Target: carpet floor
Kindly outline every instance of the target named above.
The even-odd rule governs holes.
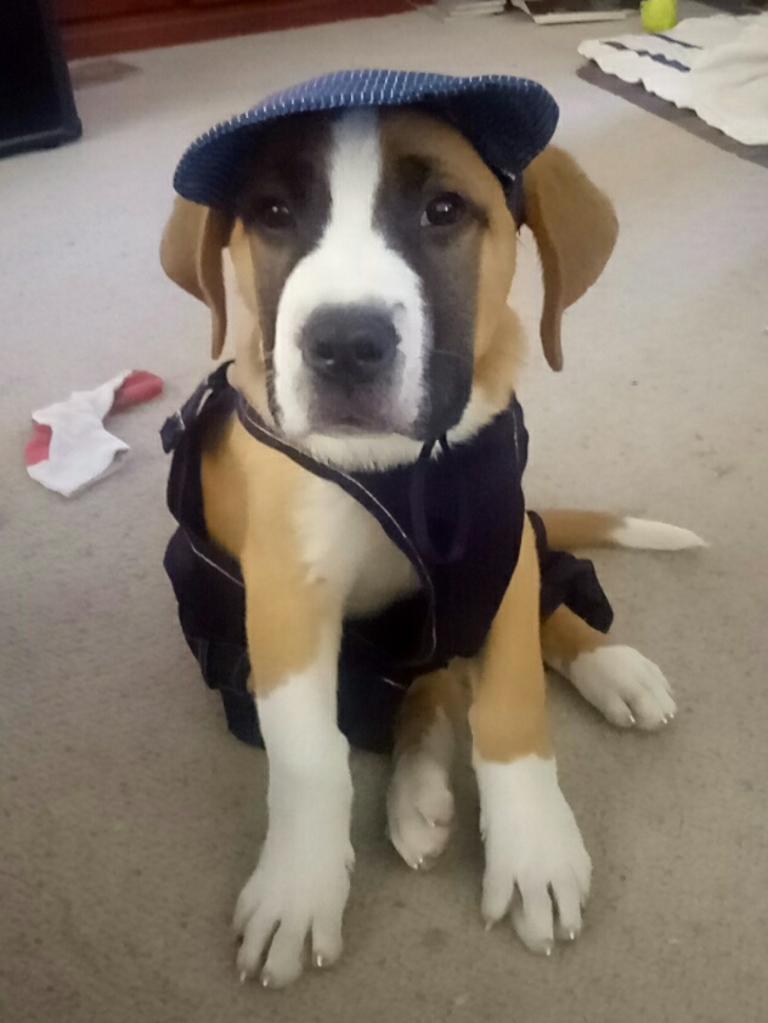
[[[764,789],[768,769],[766,388],[767,172],[577,78],[577,45],[595,26],[534,27],[521,16],[445,23],[416,10],[402,16],[122,55],[134,73],[84,74],[76,96],[86,132],[81,143],[0,162],[3,243],[0,253],[4,343],[0,407],[0,522],[3,815],[0,1016],[9,1023],[235,1023],[239,1021],[535,1021],[539,1023],[758,1023],[768,1003],[768,829]],[[366,65],[529,75],[545,83],[562,106],[558,138],[615,200],[623,234],[600,284],[566,317],[564,374],[549,374],[533,340],[520,390],[533,443],[527,490],[532,504],[606,507],[687,525],[712,542],[709,549],[686,555],[608,553],[596,559],[617,613],[616,635],[659,663],[675,686],[681,713],[661,735],[620,734],[553,678],[552,709],[561,776],[594,860],[594,890],[582,938],[545,961],[529,955],[505,926],[484,934],[478,908],[481,860],[476,797],[468,764],[458,768],[459,826],[444,860],[427,876],[409,873],[384,838],[385,761],[354,755],[356,869],[348,912],[344,964],[278,995],[237,984],[229,922],[236,894],[252,868],[264,828],[265,759],[228,736],[217,697],[206,690],[182,641],[160,559],[172,525],[163,503],[167,463],[158,443],[157,427],[207,370],[206,311],[165,281],[157,261],[158,237],[171,204],[171,171],[187,143],[210,124],[290,82],[338,67]],[[112,420],[131,450],[121,471],[68,502],[27,479],[21,458],[32,409],[107,379],[125,367],[153,370],[168,382],[164,397]],[[533,244],[526,238],[513,297],[534,336],[541,295]]]

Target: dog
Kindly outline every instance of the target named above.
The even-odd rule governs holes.
[[[239,627],[247,639],[247,680],[269,762],[268,829],[258,864],[239,897],[235,913],[240,978],[259,976],[263,986],[282,987],[302,974],[307,943],[317,968],[338,961],[352,866],[349,741],[339,726],[340,659],[347,627],[413,604],[433,582],[398,531],[402,519],[382,507],[371,479],[394,473],[396,503],[410,487],[407,516],[430,504],[430,472],[446,471],[495,429],[521,473],[520,430],[514,399],[524,343],[520,321],[507,302],[515,268],[518,231],[524,222],[538,245],[545,285],[540,338],[550,366],[561,368],[561,314],[597,280],[615,244],[618,223],[611,202],[564,151],[536,139],[537,155],[514,174],[501,174],[460,116],[405,94],[403,101],[293,111],[259,128],[229,169],[227,205],[206,202],[190,187],[177,201],[162,242],[162,263],[170,278],[210,307],[215,360],[229,342],[235,362],[207,380],[170,424],[169,448],[194,436],[198,459],[175,474],[185,487],[192,477],[201,496],[197,527],[181,538],[193,572],[205,570],[205,607],[182,606],[182,625],[204,669],[211,648],[197,635],[211,618],[224,618],[228,597],[217,586],[240,587]],[[468,716],[485,852],[481,913],[488,926],[508,916],[530,951],[550,955],[556,940],[578,937],[592,869],[575,817],[560,787],[547,715],[545,664],[559,672],[615,726],[657,729],[673,719],[676,705],[663,673],[636,650],[613,642],[562,602],[543,615],[542,595],[551,549],[601,545],[677,549],[701,544],[694,534],[670,525],[585,512],[552,512],[529,518],[513,491],[503,490],[516,531],[510,543],[494,504],[480,531],[507,567],[500,591],[490,568],[487,588],[498,591],[480,641],[457,641],[448,664],[427,657],[404,686],[387,677],[380,688],[397,696],[387,814],[390,839],[405,863],[416,869],[431,866],[447,844],[454,812],[450,777],[457,730]],[[420,527],[423,547],[437,546],[434,577],[457,560],[447,548],[472,545],[472,525],[436,540],[429,508]],[[471,521],[484,498],[482,475],[448,503]],[[485,591],[461,575],[456,631]],[[362,704],[349,719],[378,722],[378,711]],[[232,730],[242,707],[225,701]],[[368,689],[352,680],[350,700]],[[198,418],[212,400],[217,414]],[[173,580],[182,605],[184,584]],[[241,655],[226,670],[241,670]]]

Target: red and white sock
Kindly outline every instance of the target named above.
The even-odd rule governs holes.
[[[102,422],[110,413],[124,410],[152,399],[163,392],[162,378],[146,371],[133,371],[120,374],[91,391],[74,391],[68,399],[33,412],[33,435],[25,448],[25,460],[29,476],[48,488],[69,497],[83,489],[120,465],[119,455],[128,450],[128,445],[105,429]]]

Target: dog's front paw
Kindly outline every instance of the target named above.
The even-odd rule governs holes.
[[[647,730],[654,730],[668,723],[674,718],[677,708],[668,682],[659,668],[635,649],[625,645],[607,645],[578,655],[565,672],[574,685],[586,699],[599,709],[609,721],[621,727],[637,726]]]
[[[481,800],[481,827],[483,831],[486,864],[483,884],[482,913],[489,927],[509,913],[518,936],[531,951],[550,955],[556,937],[572,941],[579,934],[582,924],[582,909],[590,890],[591,863],[574,816],[559,787],[554,760],[531,755],[506,764],[475,761]]]
[[[306,943],[309,938],[313,964],[318,967],[331,966],[342,952],[342,919],[349,892],[349,876],[353,863],[353,853],[348,841],[326,842],[318,834],[309,841],[297,842],[297,836],[286,836],[270,831],[257,867],[240,894],[234,915],[234,928],[242,939],[236,965],[243,981],[260,971],[260,980],[264,987],[282,987],[296,980],[303,970]]]
[[[427,750],[419,749],[398,755],[387,795],[388,830],[391,841],[405,862],[414,869],[428,868],[443,851],[449,838],[454,812],[454,801],[451,789],[448,768]]]

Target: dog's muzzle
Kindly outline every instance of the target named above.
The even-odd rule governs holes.
[[[400,338],[389,311],[376,305],[326,305],[315,311],[304,325],[300,339],[300,347],[310,389],[310,418],[315,429],[344,432],[348,430],[372,431],[393,428],[397,416],[395,408],[401,370]]]

